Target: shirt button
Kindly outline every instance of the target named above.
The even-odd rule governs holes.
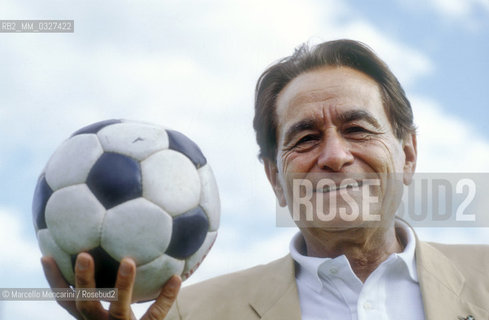
[[[373,308],[372,304],[371,303],[367,301],[367,303],[366,301],[363,305],[363,308],[366,310],[372,310]]]
[[[332,268],[329,270],[331,274],[337,274],[338,272],[339,271],[335,268]]]

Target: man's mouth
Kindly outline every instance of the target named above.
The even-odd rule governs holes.
[[[318,192],[325,193],[337,191],[344,189],[349,190],[362,187],[363,183],[363,181],[352,181],[350,182],[345,182],[335,186],[331,185],[326,185],[322,188],[318,189],[315,189],[314,192]]]

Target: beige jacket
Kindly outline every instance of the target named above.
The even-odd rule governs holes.
[[[267,320],[297,320],[301,318],[300,308],[294,272],[294,263],[291,257],[289,255],[265,265],[208,280],[182,289],[177,301],[166,319],[205,320],[219,320],[223,319],[242,320],[260,319]],[[477,320],[489,320],[489,246],[481,245],[452,245],[430,244],[418,240],[416,250],[416,259],[418,275],[423,298],[426,320],[459,320],[471,315]]]

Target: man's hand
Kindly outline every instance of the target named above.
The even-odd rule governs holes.
[[[129,258],[125,258],[121,261],[115,286],[118,290],[118,300],[110,303],[109,310],[105,310],[100,301],[58,301],[59,304],[77,319],[90,320],[103,320],[114,319],[134,320],[135,318],[130,306],[136,271],[136,266],[133,260]],[[142,318],[142,320],[159,320],[164,319],[177,296],[181,283],[180,277],[176,276],[172,276],[163,287],[159,296],[156,300],[149,308]],[[77,258],[75,269],[75,284],[76,288],[95,288],[94,265],[93,258],[87,253],[80,253]],[[51,257],[42,257],[41,261],[47,280],[52,288],[68,288],[69,284],[63,278],[60,271],[57,266],[55,260]]]

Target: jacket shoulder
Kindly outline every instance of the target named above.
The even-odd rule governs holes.
[[[442,275],[447,266],[444,264],[450,264],[455,267],[462,280],[463,285],[460,289],[460,297],[480,307],[486,307],[489,299],[489,278],[488,274],[489,264],[489,245],[454,245],[434,243],[429,243],[430,246],[442,254],[446,258],[437,260],[437,265],[432,266],[438,276]]]
[[[430,245],[438,250],[454,263],[464,276],[468,274],[474,273],[487,278],[487,272],[489,265],[489,245],[477,244],[479,245],[465,244],[452,244],[430,243],[428,244]]]
[[[273,287],[277,290],[283,290],[278,283],[285,283],[276,279],[279,275],[283,278],[284,274],[293,274],[293,260],[288,255],[264,265],[260,265],[240,271],[220,276],[187,286],[182,288],[168,318],[173,319],[237,319],[238,314],[240,319],[253,319],[257,317],[255,310],[250,306],[249,301],[255,297],[263,294],[262,290],[266,283],[274,283]]]

